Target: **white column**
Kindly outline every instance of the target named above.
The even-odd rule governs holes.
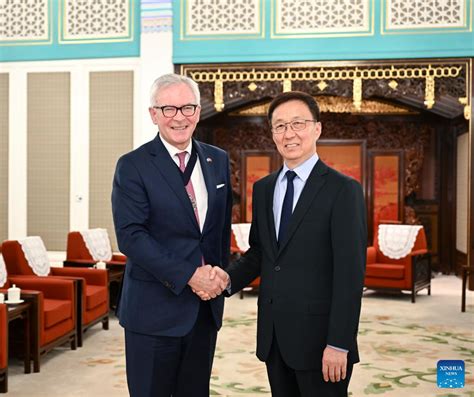
[[[8,239],[19,239],[27,236],[27,73],[25,69],[18,67],[9,71],[10,80],[9,81],[9,162],[8,189]]]
[[[164,74],[174,72],[172,60],[172,32],[160,32],[158,33],[141,33],[141,52],[140,56],[141,68],[141,83],[140,88],[141,94],[141,106],[140,113],[136,115],[141,118],[141,130],[136,133],[134,139],[134,148],[154,138],[158,129],[152,122],[148,110],[150,104],[149,97],[150,88],[156,78]]]
[[[83,230],[89,228],[89,117],[89,74],[84,65],[80,65],[71,69],[71,130],[70,143],[71,147],[70,170],[70,231]]]

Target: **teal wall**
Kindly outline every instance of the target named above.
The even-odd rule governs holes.
[[[140,53],[140,0],[130,0],[129,7],[129,35],[122,37],[109,37],[93,40],[81,39],[68,39],[64,37],[62,12],[63,0],[48,0],[48,38],[44,40],[33,41],[19,40],[13,40],[7,41],[3,36],[0,40],[0,62],[13,61],[27,61],[96,58],[123,57],[138,57]]]
[[[370,16],[366,31],[352,32],[334,32],[319,34],[300,32],[284,36],[276,32],[275,24],[276,16],[276,0],[260,0],[260,33],[247,36],[232,36],[196,35],[188,34],[189,19],[187,13],[188,0],[178,0],[174,2],[173,15],[174,52],[173,63],[263,62],[273,61],[359,60],[370,59],[421,58],[446,57],[474,57],[474,36],[472,30],[472,21],[473,7],[472,0],[464,0],[465,17],[463,26],[452,28],[434,28],[391,30],[387,28],[386,19],[387,0],[367,0]]]

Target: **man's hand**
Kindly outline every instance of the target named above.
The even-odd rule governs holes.
[[[202,292],[204,297],[207,298],[206,300],[213,298],[221,294],[225,286],[223,288],[223,281],[219,277],[215,278],[216,277],[211,278],[211,273],[212,269],[213,269],[211,265],[206,265],[204,266],[198,267],[188,283],[188,285],[192,288],[193,292],[197,293],[196,291]]]
[[[214,266],[211,271],[210,276],[211,280],[214,280],[216,277],[221,280],[221,284],[222,290],[225,290],[229,284],[230,280],[230,278],[227,272],[218,266]]]
[[[323,353],[322,366],[323,377],[325,381],[338,382],[346,378],[347,364],[347,353],[335,349],[327,345]]]
[[[230,279],[228,274],[224,270],[217,266],[215,266],[210,270],[209,277],[212,282],[217,282],[221,290],[221,291],[218,295],[224,290],[226,289],[229,283]],[[215,297],[208,293],[207,291],[195,289],[193,287],[193,291],[203,300],[209,300]],[[210,266],[209,264],[205,267]]]

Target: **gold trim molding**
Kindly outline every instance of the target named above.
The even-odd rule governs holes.
[[[419,113],[402,106],[390,104],[376,100],[362,100],[359,109],[355,108],[353,101],[349,98],[333,96],[317,96],[316,98],[322,113],[347,113],[363,115],[375,114],[382,115],[408,115],[419,114]],[[252,106],[229,113],[230,116],[245,116],[249,117],[254,116],[261,116],[265,117],[268,113],[269,102]]]
[[[183,72],[197,82],[214,84],[214,105],[217,112],[224,110],[224,84],[231,82],[241,82],[248,83],[248,87],[254,87],[259,82],[281,82],[283,91],[290,91],[294,81],[313,81],[323,94],[328,81],[343,80],[351,80],[353,89],[353,105],[356,110],[361,112],[363,87],[364,81],[371,80],[379,80],[386,81],[391,90],[396,90],[400,80],[407,79],[425,79],[425,92],[424,103],[427,109],[431,109],[435,103],[435,94],[436,80],[447,78],[459,78],[465,66],[454,62],[448,65],[432,63],[418,63],[410,65],[399,64],[393,65],[361,65],[344,67],[330,66],[300,67],[302,66],[287,67],[263,65],[259,67],[240,68],[235,66],[221,67],[213,69],[208,66],[201,69],[191,68],[183,68]]]

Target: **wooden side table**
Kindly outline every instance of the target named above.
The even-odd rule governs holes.
[[[467,280],[470,274],[474,271],[474,267],[472,266],[470,267],[466,265],[462,267],[462,295],[461,308],[461,312],[465,312],[466,306],[466,296]]]
[[[31,355],[31,347],[30,328],[31,308],[31,303],[26,301],[18,304],[8,304],[8,324],[17,319],[22,319],[24,323],[24,373],[30,373],[31,371],[30,361]]]

